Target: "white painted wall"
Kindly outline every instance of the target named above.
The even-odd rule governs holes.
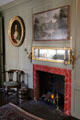
[[[39,46],[64,47],[70,47],[70,40],[64,41],[54,41],[48,42],[50,41],[42,42],[43,41],[37,42],[32,41],[32,16],[34,13],[41,12],[47,10],[56,8],[61,6],[70,5],[70,35],[72,38],[72,48],[75,54],[75,50],[76,52],[76,56],[79,56],[80,52],[79,53],[80,49],[79,45],[80,43],[80,33],[79,35],[80,27],[79,22],[80,20],[80,0],[28,0],[23,0],[22,2],[18,4],[18,2],[14,3],[15,4],[10,4],[6,6],[0,8],[2,12],[4,17],[5,35],[5,41],[6,59],[6,67],[5,65],[6,70],[14,68],[18,68],[24,70],[26,74],[27,72],[28,74],[28,86],[31,88],[33,88],[33,68],[32,64],[40,64],[45,65],[70,69],[72,70],[72,80],[71,87],[72,85],[71,96],[71,113],[72,115],[77,117],[80,118],[80,103],[79,105],[80,97],[80,63],[80,58],[78,57],[74,69],[72,69],[72,65],[67,65],[56,63],[45,62],[37,61],[32,61],[32,63],[30,61],[25,51],[24,52],[25,47],[30,53],[32,46]],[[25,28],[25,38],[23,44],[19,47],[14,47],[9,40],[8,35],[8,26],[10,19],[14,16],[19,16],[24,20]],[[78,5],[78,9],[77,9],[76,2],[79,2],[77,5]],[[25,81],[27,81],[27,77],[26,76]],[[77,13],[77,17],[76,15]],[[77,28],[76,26],[77,24]]]

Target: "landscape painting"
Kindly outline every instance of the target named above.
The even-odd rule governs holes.
[[[69,9],[71,7],[67,6],[62,7],[51,10],[45,11],[46,12],[37,13],[33,15],[33,40],[37,41],[46,40],[44,41],[49,40],[68,40],[70,35],[69,32],[70,31],[69,28],[69,12],[70,14]]]

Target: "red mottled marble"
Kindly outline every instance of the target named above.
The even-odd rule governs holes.
[[[64,95],[65,93],[64,104],[64,113],[67,113],[65,114],[70,115],[71,111],[71,70],[67,69],[65,69],[53,67],[41,65],[33,64],[33,82],[34,94],[34,98],[36,101],[39,97],[39,80],[38,76],[37,71],[41,71],[48,72],[53,74],[57,74],[65,76],[65,92]]]

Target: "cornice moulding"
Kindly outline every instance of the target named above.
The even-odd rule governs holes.
[[[13,7],[17,5],[21,4],[25,2],[28,3],[32,1],[33,0],[16,0],[14,1],[13,1],[9,3],[2,6],[0,6],[0,11],[4,11],[5,10]]]

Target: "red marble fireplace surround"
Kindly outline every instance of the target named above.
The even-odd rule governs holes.
[[[64,100],[64,113],[67,113],[65,114],[70,115],[71,111],[71,70],[67,69],[58,68],[54,67],[52,67],[41,65],[33,64],[33,81],[34,95],[34,99],[38,99],[39,97],[39,80],[37,71],[49,72],[49,73],[62,75],[65,76],[65,92],[64,95],[65,93],[64,97],[65,95]]]

